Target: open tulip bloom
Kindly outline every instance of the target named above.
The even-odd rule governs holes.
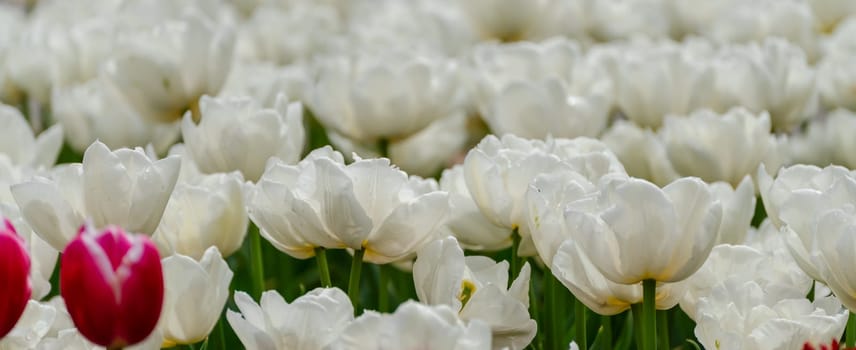
[[[146,236],[126,234],[121,228],[113,226],[99,232],[87,224],[80,228],[79,234],[65,249],[62,256],[62,268],[60,274],[60,289],[72,320],[80,333],[93,343],[112,349],[116,349],[141,342],[153,331],[159,320],[164,298],[164,279],[159,255],[155,246]]]

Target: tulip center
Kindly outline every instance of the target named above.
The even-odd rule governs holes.
[[[471,281],[467,280],[463,280],[461,286],[461,291],[458,298],[462,303],[461,309],[466,306],[466,305],[476,290],[477,288],[475,284]]]

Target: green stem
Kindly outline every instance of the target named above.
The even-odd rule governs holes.
[[[575,312],[575,340],[578,345],[581,349],[588,349],[587,336],[586,321],[587,313],[587,309],[585,305],[576,298],[574,306]]]
[[[517,226],[512,230],[512,245],[510,261],[511,277],[508,282],[510,286],[519,274],[522,264],[518,252],[521,239]]]
[[[389,297],[389,272],[386,265],[379,265],[379,282],[378,305],[378,311],[383,312],[389,312],[389,304],[390,306]]]
[[[643,343],[640,350],[655,350],[657,341],[656,308],[655,294],[656,292],[656,281],[652,279],[647,279],[643,281],[643,302],[640,323],[641,336]]]
[[[251,223],[252,232],[249,233],[251,242],[251,275],[254,291],[253,297],[258,301],[265,289],[263,259],[263,254],[261,246],[261,237],[258,229],[255,225]]]
[[[631,305],[631,311],[632,329],[633,337],[636,342],[636,348],[642,350],[644,340],[642,334],[642,330],[641,326],[642,320],[643,307],[642,303],[639,303]]]
[[[215,327],[215,331],[214,331],[218,341],[218,347],[216,347],[220,350],[225,350],[226,348],[226,344],[224,328],[223,323],[225,319],[221,317],[220,322],[219,320],[217,324]]]
[[[606,350],[613,350],[613,339],[611,317],[609,316],[601,316],[601,327],[603,338],[602,340],[601,349]]]
[[[847,324],[845,342],[846,340],[846,348],[850,349],[856,346],[856,314],[851,312],[848,319]]]
[[[322,247],[316,247],[315,252],[316,259],[318,266],[318,270],[320,281],[323,287],[328,288],[332,286],[326,253],[326,249]]]
[[[357,312],[359,299],[360,276],[361,274],[363,258],[364,254],[364,250],[360,249],[361,250],[355,250],[354,253],[351,268],[349,279],[348,290],[348,295],[354,307],[355,312]]]
[[[658,348],[661,350],[669,350],[670,346],[667,311],[665,310],[656,310],[657,316]]]
[[[556,311],[555,286],[555,279],[552,275],[551,271],[548,269],[544,271],[543,279],[544,281],[544,312],[543,314],[544,322],[543,326],[546,331],[544,331],[546,348],[553,349],[558,349],[556,339],[558,334],[556,331],[558,327],[556,327],[555,315]]]
[[[529,296],[529,309],[530,317],[535,320],[540,320],[540,313],[537,305],[538,299],[535,288],[536,283],[535,278],[536,274],[533,273],[530,279],[529,284],[528,292]],[[537,332],[535,338],[531,344],[531,348],[536,349],[544,349],[544,332]]]

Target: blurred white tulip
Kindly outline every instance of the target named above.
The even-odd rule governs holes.
[[[322,59],[317,62],[317,77],[309,93],[308,102],[314,115],[326,127],[359,142],[377,142],[382,139],[389,141],[405,138],[423,129],[435,121],[448,116],[453,106],[450,102],[457,91],[453,85],[454,65],[444,59],[409,53],[389,52],[375,55],[359,54]]]
[[[530,269],[528,263],[524,265],[520,274],[508,288],[508,262],[504,261],[497,263],[489,258],[481,256],[466,256],[454,237],[449,237],[432,243],[420,250],[413,268],[413,277],[417,295],[422,302],[431,305],[447,305],[456,310],[463,321],[479,320],[490,326],[493,334],[493,349],[519,350],[526,347],[535,337],[537,326],[529,314],[529,289]]]
[[[717,244],[727,243],[728,244],[740,244],[744,242],[753,218],[755,214],[756,202],[756,195],[754,183],[750,176],[746,175],[736,188],[729,184],[722,182],[715,182],[709,186],[722,205],[722,223],[719,231]]]
[[[778,148],[785,143],[771,134],[770,117],[765,111],[757,115],[743,108],[738,107],[730,110],[726,113],[720,114],[707,110],[698,110],[686,116],[671,115],[666,117],[658,135],[664,145],[669,160],[675,170],[682,176],[696,176],[708,182],[724,181],[735,187],[739,185],[746,175],[753,175],[762,161],[770,168],[777,168],[781,165]]]
[[[640,127],[630,121],[618,120],[603,135],[601,139],[617,157],[624,166],[628,174],[634,177],[643,178],[660,186],[664,186],[680,177],[670,162],[665,146],[656,133],[649,129]]]
[[[665,0],[635,0],[631,1],[621,0],[577,0],[576,2],[586,3],[589,11],[586,20],[591,34],[596,38],[603,41],[609,41],[625,39],[642,36],[652,38],[668,38],[673,30],[672,19],[670,15],[670,9]]]
[[[280,95],[277,99],[274,109],[263,109],[251,98],[211,98],[203,95],[199,102],[199,108],[201,119],[198,124],[194,122],[192,114],[187,112],[182,121],[182,133],[186,149],[200,170],[206,173],[240,171],[248,181],[257,181],[264,171],[268,158],[275,157],[287,163],[295,163],[302,153],[306,137],[303,125],[302,105],[298,103],[288,103],[286,96]]]
[[[36,137],[22,114],[16,108],[0,103],[0,155],[8,156],[12,163],[19,166],[25,166],[33,168],[51,168],[56,161],[63,143],[63,127],[59,125],[52,126]]]
[[[853,65],[854,60],[856,60],[856,53],[840,53],[836,52],[827,55],[818,63],[817,74],[817,85],[823,105],[829,109],[843,108],[851,110],[856,110],[856,69]]]
[[[788,142],[793,163],[811,164],[818,166],[839,165],[852,169],[856,169],[856,152],[851,151],[856,149],[856,138],[851,137],[856,131],[856,113],[845,109],[836,109],[824,117],[812,120],[804,134],[798,134],[791,137]]]
[[[303,101],[310,83],[310,74],[307,64],[294,64],[282,67],[267,63],[251,63],[247,62],[232,68],[220,92],[218,97],[231,97],[250,96],[264,108],[274,108],[279,95],[283,94],[296,101]]]
[[[234,32],[231,27],[217,24],[198,13],[191,13],[178,20],[167,20],[147,30],[136,32],[119,42],[114,58],[105,63],[104,71],[132,107],[148,120],[159,122],[170,122],[180,119],[186,110],[196,110],[199,97],[206,94],[215,95],[221,88],[230,68],[234,43]]]
[[[337,288],[317,288],[299,297],[291,303],[287,303],[280,294],[275,291],[264,292],[258,305],[248,294],[239,291],[235,293],[235,301],[240,313],[227,309],[227,320],[245,348],[251,350],[283,349],[306,350],[321,349],[331,344],[340,336],[344,334],[354,319],[352,305],[346,294]]]
[[[82,153],[95,141],[102,142],[112,149],[124,147],[144,147],[150,144],[161,154],[180,137],[179,123],[156,123],[143,118],[125,99],[111,82],[100,77],[81,84],[54,89],[51,96],[51,109],[54,117],[63,127],[68,144],[74,150]]]
[[[343,24],[335,7],[318,2],[299,1],[294,3],[289,9],[282,9],[270,4],[260,6],[243,25],[238,37],[237,52],[247,60],[267,61],[279,64],[287,64],[302,61],[312,60],[313,55],[326,52],[332,38],[341,32]]]

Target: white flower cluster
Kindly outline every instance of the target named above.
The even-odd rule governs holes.
[[[856,311],[856,105],[856,0],[71,0],[0,2],[0,217],[11,219],[31,254],[32,301],[0,349],[94,349],[75,329],[60,298],[46,301],[58,256],[85,222],[151,235],[162,256],[166,293],[160,324],[141,348],[197,343],[213,331],[230,296],[237,308],[224,317],[246,349],[525,349],[543,330],[530,310],[530,280],[554,277],[589,309],[601,315],[617,315],[643,302],[644,283],[656,281],[656,309],[679,307],[694,321],[697,340],[709,349],[789,349],[841,338],[850,311]],[[296,259],[316,258],[323,250],[342,249],[370,264],[390,264],[411,272],[418,300],[401,304],[393,314],[368,311],[355,318],[352,299],[338,288],[317,288],[289,303],[274,290],[255,300],[244,292],[229,293],[234,273],[225,259],[240,251],[251,223],[274,248]],[[512,263],[475,255],[509,248]],[[769,218],[754,229],[751,222],[759,205]],[[66,154],[81,155],[80,162],[56,164]]]

